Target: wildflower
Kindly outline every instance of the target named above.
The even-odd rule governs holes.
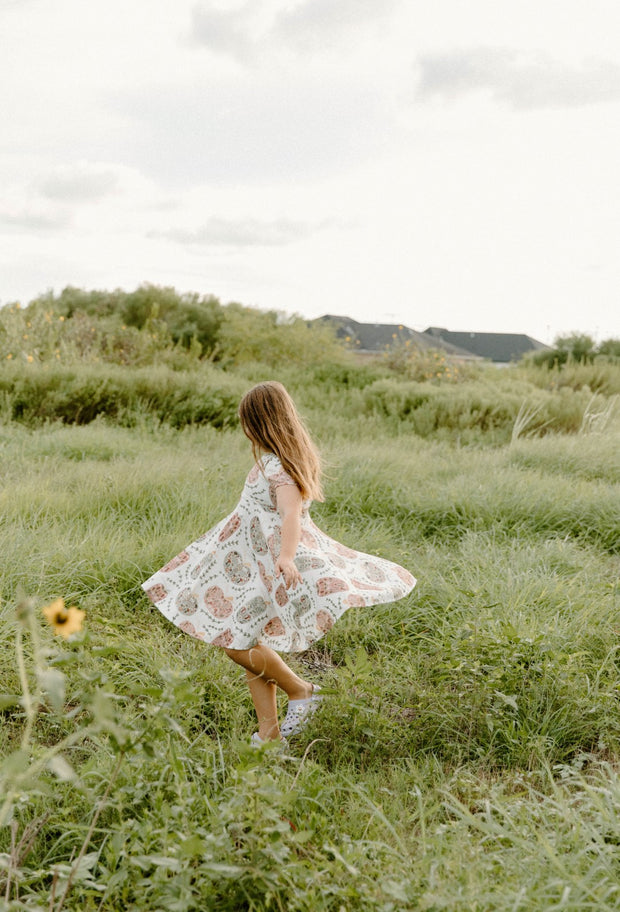
[[[63,322],[65,319],[66,318],[62,315],[60,316],[59,317],[59,321]]]
[[[7,355],[7,359],[10,360],[13,358],[12,352]]]
[[[60,635],[66,638],[82,629],[83,622],[86,612],[74,606],[66,608],[63,597],[54,601],[41,610],[47,621],[53,629],[55,635]]]
[[[34,361],[34,357],[33,356],[29,354],[26,359],[29,362],[27,363],[31,363]]]

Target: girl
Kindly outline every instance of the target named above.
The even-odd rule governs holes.
[[[180,553],[142,585],[148,595],[159,610],[185,633],[224,649],[228,656],[244,669],[258,719],[259,731],[252,736],[254,746],[298,733],[320,701],[320,688],[295,674],[276,652],[300,652],[322,637],[349,607],[374,605],[400,599],[412,590],[416,581],[408,571],[387,560],[357,552],[334,541],[316,527],[308,514],[311,500],[323,500],[319,456],[287,391],[279,382],[271,381],[255,385],[242,399],[239,410],[241,426],[250,441],[255,462],[234,512]],[[277,723],[276,686],[288,695],[288,710],[282,726]]]

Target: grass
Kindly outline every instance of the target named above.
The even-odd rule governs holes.
[[[620,908],[618,873],[620,837],[618,600],[618,431],[611,421],[600,434],[550,434],[500,443],[491,431],[467,447],[414,435],[411,425],[375,411],[365,418],[362,378],[352,370],[344,397],[327,391],[324,410],[315,388],[308,392],[305,409],[326,454],[327,502],[312,509],[316,523],[348,545],[397,560],[420,578],[414,594],[394,605],[351,610],[314,649],[293,659],[295,667],[322,683],[328,695],[308,730],[284,755],[252,753],[246,746],[254,722],[242,675],[223,655],[181,634],[151,607],[139,588],[141,580],[233,508],[252,458],[240,431],[192,425],[177,430],[147,418],[126,428],[98,419],[87,425],[0,425],[3,483],[0,496],[1,668],[4,694],[20,694],[20,673],[15,661],[15,603],[21,588],[41,605],[60,596],[88,611],[85,638],[60,647],[36,620],[41,649],[24,633],[25,660],[33,693],[46,667],[64,675],[60,705],[53,704],[60,677],[47,677],[35,726],[29,780],[11,759],[23,731],[23,710],[5,700],[0,739],[4,788],[13,781],[13,845],[9,821],[0,831],[0,876],[8,885],[0,910],[58,908],[64,882],[93,820],[92,837],[74,875],[65,908],[84,910],[386,910],[610,910]],[[68,765],[34,771],[50,749],[81,730],[61,754]],[[29,826],[34,837],[19,865],[9,863]]]

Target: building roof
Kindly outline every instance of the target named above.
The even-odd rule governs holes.
[[[337,337],[346,341],[357,351],[371,353],[386,351],[395,344],[409,341],[412,346],[425,350],[439,349],[458,360],[479,360],[486,359],[496,363],[507,363],[517,360],[528,352],[547,349],[546,345],[525,334],[511,333],[454,332],[438,327],[430,327],[421,333],[401,324],[363,323],[346,316],[328,315],[317,318],[316,322],[330,323],[335,329]]]
[[[335,328],[337,337],[350,343],[359,352],[378,352],[385,351],[397,343],[410,342],[413,346],[426,350],[439,348],[455,357],[473,359],[477,360],[478,356],[447,341],[432,339],[427,335],[400,324],[363,323],[346,316],[332,315],[324,315],[316,321],[331,323]]]
[[[511,333],[461,332],[453,332],[439,327],[430,327],[423,333],[432,339],[457,346],[497,363],[507,363],[517,360],[528,352],[547,349],[546,345],[525,334]]]

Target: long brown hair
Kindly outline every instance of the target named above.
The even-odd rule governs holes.
[[[274,453],[279,459],[284,469],[296,483],[304,499],[323,500],[320,457],[299,414],[291,397],[283,385],[277,381],[266,381],[256,385],[245,394],[239,406],[239,415],[242,427],[251,442],[254,458],[258,461],[261,451]]]

